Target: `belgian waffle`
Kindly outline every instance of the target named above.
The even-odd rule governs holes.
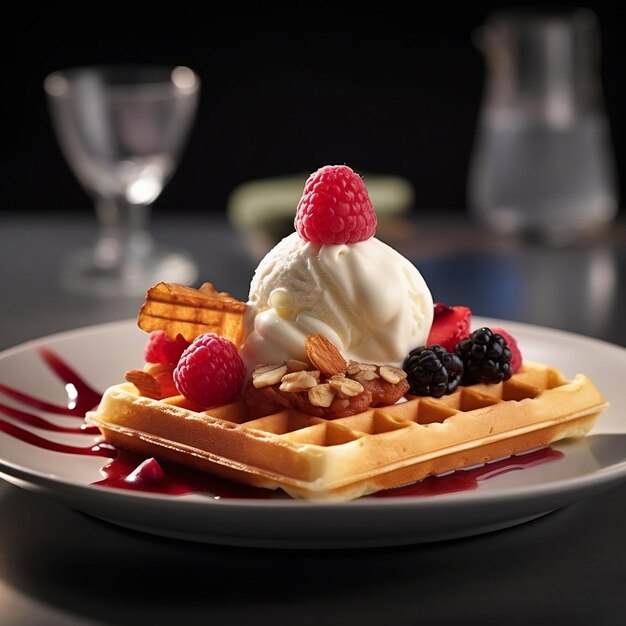
[[[600,392],[588,378],[581,374],[568,381],[560,370],[545,365],[527,362],[521,371],[503,383],[460,387],[452,394],[439,398],[409,396],[398,404],[371,409],[353,416],[329,420],[290,410],[250,420],[243,400],[209,410],[198,410],[180,395],[158,400],[139,395],[133,383],[123,383],[110,387],[105,393],[97,410],[88,414],[88,419],[98,426],[107,442],[150,456],[171,460],[254,486],[283,490],[292,497],[313,500],[349,500],[381,490],[401,486],[424,478],[545,446],[563,438],[584,436],[607,405]]]

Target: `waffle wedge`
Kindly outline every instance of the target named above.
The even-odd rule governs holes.
[[[250,485],[283,490],[293,497],[314,500],[349,500],[381,490],[401,486],[424,478],[548,445],[563,438],[584,436],[607,405],[600,392],[586,376],[580,374],[569,381],[560,370],[539,364],[526,363],[521,371],[502,384],[460,387],[452,394],[439,398],[408,396],[406,401],[343,418],[328,420],[289,410],[249,421],[243,400],[203,412],[178,395],[158,401],[141,395],[132,383],[122,383],[108,389],[96,411],[88,414],[88,419],[98,426],[105,439],[116,445],[147,455],[168,459]]]

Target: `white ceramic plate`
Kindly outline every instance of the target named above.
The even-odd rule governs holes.
[[[240,498],[221,499],[203,495],[170,496],[99,487],[90,484],[101,479],[102,458],[64,454],[39,448],[0,431],[0,476],[17,486],[43,493],[75,509],[122,526],[169,537],[229,545],[294,548],[340,548],[412,544],[473,535],[518,524],[610,488],[626,479],[626,396],[623,390],[623,374],[626,370],[626,349],[620,347],[564,332],[516,323],[476,318],[473,325],[495,325],[506,328],[518,338],[527,359],[560,366],[568,377],[583,371],[595,381],[611,404],[586,439],[552,446],[565,454],[559,460],[481,481],[475,490],[425,497],[378,498],[370,497],[347,503],[311,503],[286,499],[253,500]],[[49,347],[99,391],[122,380],[124,370],[141,367],[145,335],[130,321],[85,328],[40,339],[0,353],[0,383],[55,404],[67,404],[68,395],[59,379],[40,358],[39,347]],[[68,445],[89,445],[95,437],[83,434],[45,433],[29,425],[31,432]],[[0,403],[17,408],[24,406],[0,392]],[[63,424],[72,419],[36,412],[45,419]],[[10,423],[12,418],[0,412],[0,419]]]

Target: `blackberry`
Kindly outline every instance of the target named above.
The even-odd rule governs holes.
[[[407,374],[407,379],[410,385],[410,393],[421,396],[430,396],[438,398],[453,392],[460,383],[463,372],[463,363],[457,354],[448,352],[439,344],[434,344],[427,347],[418,347],[411,351],[405,361],[403,367]]]
[[[513,372],[511,364],[512,354],[504,338],[487,327],[483,327],[471,333],[469,337],[462,340],[456,344],[455,351],[462,361],[464,366],[464,373],[461,381],[461,385],[469,385],[477,383],[498,383],[510,378]]]

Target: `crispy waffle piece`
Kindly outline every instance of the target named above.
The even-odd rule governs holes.
[[[438,399],[427,397],[410,397],[407,401],[331,421],[288,409],[259,419],[249,420],[243,401],[205,411],[194,411],[180,396],[158,401],[140,396],[133,384],[125,383],[108,388],[97,410],[87,417],[100,428],[106,440],[146,455],[165,458],[248,484],[274,489],[280,488],[293,497],[315,500],[349,500],[384,489],[401,486],[424,478],[545,446],[563,438],[584,436],[607,405],[600,392],[588,378],[580,374],[568,381],[558,369],[527,362],[522,371],[501,384],[460,387],[452,394]]]
[[[198,289],[172,283],[160,282],[149,289],[138,316],[138,326],[145,331],[163,330],[172,338],[179,334],[190,342],[200,334],[212,332],[228,339],[237,346],[241,345],[244,335],[243,317],[246,309],[246,303],[238,300],[226,292],[218,292],[211,283],[206,282]]]

